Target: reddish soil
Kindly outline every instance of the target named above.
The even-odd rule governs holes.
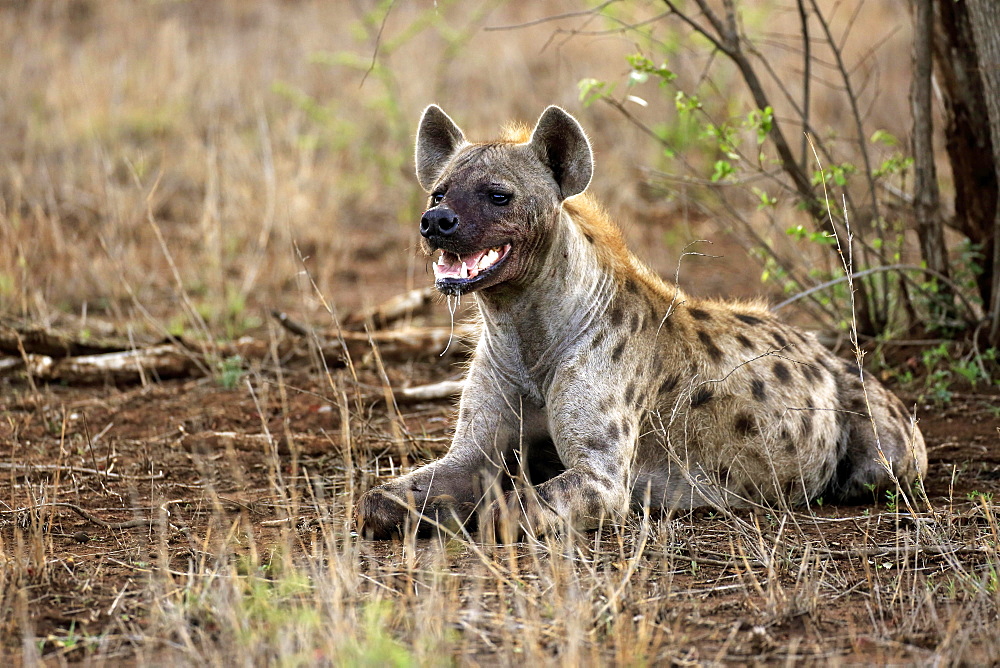
[[[269,371],[247,374],[253,396],[244,383],[226,390],[213,379],[168,381],[141,387],[80,388],[7,384],[2,388],[0,434],[0,541],[8,554],[41,521],[55,558],[42,573],[27,573],[33,595],[28,607],[36,638],[57,638],[69,629],[93,635],[120,625],[123,613],[141,627],[147,602],[140,587],[127,585],[142,575],[135,556],[154,561],[148,527],[120,528],[99,525],[64,506],[44,509],[40,517],[22,509],[47,501],[74,504],[109,524],[155,515],[168,501],[171,525],[202,529],[213,512],[249,517],[264,545],[275,531],[262,523],[281,517],[284,510],[272,493],[274,476],[298,477],[305,468],[340,494],[349,485],[368,486],[374,469],[385,475],[399,464],[399,437],[411,462],[442,453],[454,416],[449,400],[402,407],[407,432],[396,436],[375,372],[363,371],[348,395],[356,468],[344,472],[350,458],[343,448],[340,389],[353,386],[348,371],[334,370],[330,380],[307,370],[286,370],[281,381]],[[965,497],[970,491],[1000,493],[1000,437],[994,396],[960,395],[947,408],[922,408],[920,424],[928,439],[931,466],[926,486],[933,505],[966,512],[973,506]],[[774,625],[761,634],[751,628],[724,649],[727,657],[766,657],[767,650],[794,638],[805,646],[821,647],[824,635],[844,633],[868,622],[855,597],[844,596],[816,613]],[[747,614],[742,596],[719,593],[694,605],[700,621],[683,620],[684,603],[676,601],[669,616],[693,646],[703,641],[722,648],[720,629],[741,629]],[[829,525],[822,531],[829,546],[848,545],[853,541],[891,542],[897,523],[870,519]],[[412,363],[386,370],[394,387],[453,376],[450,364]],[[918,657],[879,643],[855,647],[856,658]],[[718,529],[721,519],[694,516],[683,521],[702,538]],[[399,546],[371,545],[372,564],[391,562]],[[723,576],[727,569],[705,565],[690,586]],[[818,517],[858,516],[859,508],[818,508]],[[3,628],[1,651],[15,651],[18,632]],[[178,563],[188,557],[183,534],[171,532]],[[279,450],[276,458],[269,455],[263,430],[275,435]],[[59,646],[42,643],[44,652],[58,653]],[[719,543],[713,552],[724,555],[729,548]]]

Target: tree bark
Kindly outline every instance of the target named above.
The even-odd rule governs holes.
[[[993,224],[998,210],[998,179],[994,164],[993,144],[988,125],[982,121],[987,118],[986,99],[967,2],[952,0],[936,0],[935,7],[937,14],[936,28],[933,41],[937,80],[944,94],[945,146],[953,174],[955,192],[953,225],[973,243],[981,245],[983,252],[983,272],[977,279],[979,293],[988,311],[993,296],[992,279],[995,270],[994,257],[995,250]]]
[[[1000,181],[1000,4],[994,0],[968,0],[969,15],[971,19],[981,80],[983,85],[991,138],[994,176]],[[996,208],[992,219],[993,263],[990,297],[987,305],[992,321],[990,331],[991,345],[1000,347],[1000,208]]]
[[[929,268],[948,277],[948,262],[940,213],[940,199],[934,157],[931,87],[932,62],[932,44],[934,13],[933,5],[924,0],[916,0],[914,4],[913,73],[910,95],[911,110],[913,118],[912,143],[915,173],[915,210],[917,229],[922,255]]]

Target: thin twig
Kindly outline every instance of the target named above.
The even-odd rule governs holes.
[[[47,464],[15,463],[0,462],[0,470],[8,470],[29,472],[38,471],[58,471],[81,474],[102,476],[111,479],[131,479],[154,480],[164,479],[165,475],[162,471],[153,475],[126,475],[92,468]]]
[[[856,278],[876,273],[895,271],[914,271],[931,275],[949,285],[954,291],[968,312],[972,321],[979,319],[974,308],[962,293],[959,286],[946,276],[932,269],[917,265],[896,264],[871,268],[833,279],[813,287],[771,307],[771,311],[776,311],[802,298],[809,296],[813,293]]]

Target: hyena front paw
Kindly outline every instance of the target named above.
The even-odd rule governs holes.
[[[356,529],[360,536],[378,540],[384,540],[402,535],[404,525],[409,512],[403,502],[380,488],[374,488],[363,494],[356,505],[354,514]]]
[[[460,502],[450,495],[441,495],[430,498],[419,507],[414,507],[382,488],[373,488],[364,494],[358,502],[355,509],[355,520],[358,534],[366,538],[381,540],[402,536],[407,530],[415,530],[418,536],[426,536],[437,530],[453,533],[460,531],[462,525],[474,520],[475,504]]]

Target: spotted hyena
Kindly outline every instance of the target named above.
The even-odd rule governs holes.
[[[502,524],[536,535],[569,527],[588,529],[624,517],[631,505],[670,509],[803,502],[822,497],[827,503],[872,499],[876,490],[910,482],[927,469],[924,439],[899,399],[853,364],[836,357],[810,334],[778,321],[762,304],[693,298],[654,274],[626,248],[619,230],[586,191],[594,167],[588,138],[576,120],[559,107],[546,108],[533,130],[510,128],[500,140],[473,144],[438,106],[429,106],[420,122],[416,145],[416,174],[431,200],[419,223],[425,252],[432,257],[436,287],[448,296],[473,293],[482,319],[482,335],[471,362],[450,450],[440,459],[365,493],[355,509],[360,532],[379,539],[441,520],[480,521],[488,531]]]

